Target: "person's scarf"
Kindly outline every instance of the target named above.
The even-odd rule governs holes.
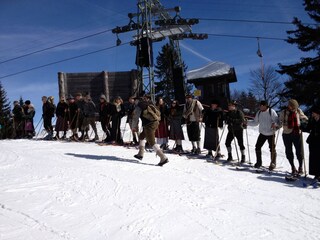
[[[291,110],[288,116],[287,126],[289,129],[293,129],[292,133],[296,135],[298,135],[300,132],[299,128],[297,115],[296,112],[291,112]]]
[[[197,100],[193,99],[191,103],[187,102],[186,105],[186,110],[184,114],[185,119],[186,118],[188,117],[193,113],[195,105],[196,105]]]

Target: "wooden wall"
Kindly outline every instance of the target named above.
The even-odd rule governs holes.
[[[99,103],[99,99],[101,94],[105,95],[108,101],[112,101],[115,97],[119,96],[126,101],[130,96],[134,96],[139,93],[138,86],[138,70],[130,70],[132,71],[120,72],[108,72],[104,71],[100,72],[69,73],[58,72],[59,90],[59,97],[63,96],[74,95],[79,92],[83,94],[88,93],[90,94],[93,101],[97,104]]]

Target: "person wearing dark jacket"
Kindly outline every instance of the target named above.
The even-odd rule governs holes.
[[[106,136],[106,138],[101,141],[108,142],[112,141],[111,140],[111,133],[110,131],[111,127],[110,123],[111,119],[111,104],[108,102],[107,101],[106,97],[103,93],[100,97],[99,113],[99,117],[102,129],[104,132]]]
[[[46,140],[51,140],[53,136],[53,132],[52,119],[54,116],[56,107],[55,106],[53,101],[54,99],[51,95],[48,99],[46,96],[43,96],[42,99],[43,104],[42,108],[43,114],[42,113],[44,128],[48,134],[43,138]]]
[[[98,135],[95,121],[96,111],[96,107],[89,94],[87,94],[84,99],[83,110],[82,109],[84,118],[82,123],[81,130],[83,132],[85,132],[85,136],[81,139],[84,141],[87,137],[90,141],[90,136],[88,135],[89,127],[90,125],[93,130],[95,134],[94,141],[100,140]]]
[[[14,107],[12,111],[13,117],[13,125],[15,133],[13,137],[17,139],[25,137],[24,136],[24,120],[25,122],[24,115],[24,111],[22,107],[20,105],[18,101],[14,101]]]
[[[313,106],[311,109],[312,114],[312,118],[310,119],[306,128],[307,131],[311,133],[309,135],[307,139],[308,140],[306,140],[309,146],[309,173],[310,175],[314,175],[316,180],[320,181],[320,157],[319,159],[320,153],[320,106]]]
[[[63,132],[62,140],[66,138],[66,132],[68,129],[68,118],[67,114],[68,110],[68,105],[65,101],[65,97],[63,95],[60,99],[59,103],[57,105],[56,111],[56,115],[57,119],[55,127],[56,134],[55,138],[58,139],[60,139],[59,134],[60,131],[64,131]]]
[[[175,141],[175,148],[172,150],[179,152],[183,152],[182,141],[183,139],[184,141],[184,136],[182,128],[182,122],[183,106],[180,106],[178,100],[173,100],[171,104],[171,106],[169,110],[169,114],[168,119],[170,127],[169,136],[169,138]]]
[[[27,138],[31,139],[35,134],[35,130],[33,121],[35,114],[35,109],[33,105],[34,104],[31,104],[30,100],[27,100],[26,99],[24,108],[25,112],[24,119],[25,117],[25,133]]]
[[[76,141],[78,140],[77,127],[78,108],[77,103],[76,105],[74,97],[70,94],[67,99],[68,101],[67,117],[69,122],[69,126],[72,132],[72,136],[70,136],[70,139]]]
[[[136,105],[133,116],[133,131],[137,131],[138,124],[139,118],[141,119],[142,123],[142,127],[143,129],[139,136],[139,150],[138,154],[134,155],[134,157],[142,161],[144,154],[146,141],[153,148],[156,153],[160,158],[160,163],[159,161],[158,166],[162,166],[167,163],[168,163],[168,159],[159,146],[155,141],[155,132],[158,127],[159,123],[159,120],[154,119],[152,120],[147,118],[146,114],[149,106],[152,105],[154,106],[149,95],[144,95],[139,101]]]
[[[212,157],[212,151],[216,151],[215,157],[219,158],[221,156],[219,144],[219,131],[218,129],[223,127],[223,112],[221,108],[219,106],[219,101],[217,100],[212,100],[209,109],[205,109],[203,112],[204,117],[203,118],[205,125],[205,127],[204,148],[208,150],[208,154],[207,155],[208,157]]]
[[[85,136],[85,132],[82,128],[83,123],[84,119],[83,110],[85,102],[83,97],[81,93],[80,94],[79,92],[75,94],[75,102],[77,106],[77,111],[76,124],[76,128],[81,132],[81,136],[77,139],[80,140],[84,140]]]
[[[128,123],[131,131],[132,135],[133,144],[136,145],[139,143],[138,140],[138,134],[139,130],[137,128],[137,132],[133,132],[132,129],[132,124],[133,114],[135,107],[135,99],[134,97],[130,97],[128,103],[128,105],[126,107],[126,111],[127,119],[126,123]]]
[[[235,101],[231,101],[228,105],[228,111],[225,116],[225,121],[228,126],[228,132],[225,143],[227,148],[228,154],[228,156],[227,161],[231,161],[233,160],[232,153],[231,143],[234,138],[236,138],[241,152],[241,162],[244,163],[245,161],[245,147],[243,143],[243,130],[246,126],[246,120],[245,120],[243,112],[238,109],[237,108],[237,102]]]
[[[111,132],[111,138],[113,143],[119,144],[123,144],[123,140],[121,134],[120,128],[121,122],[122,117],[125,115],[125,111],[122,98],[119,96],[115,98],[113,103],[111,106],[111,119],[112,123]]]

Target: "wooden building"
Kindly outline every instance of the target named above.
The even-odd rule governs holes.
[[[105,95],[108,101],[112,101],[116,96],[120,96],[122,99],[127,100],[131,96],[136,96],[139,91],[138,76],[138,70],[130,70],[132,71],[116,72],[108,72],[104,71],[100,72],[67,73],[59,72],[58,74],[59,86],[59,97],[63,96],[74,95],[79,92],[83,94],[88,93],[92,96],[91,97],[95,104],[99,104],[99,99],[101,94]]]
[[[200,94],[198,97],[201,102],[209,106],[212,99],[216,99],[220,101],[221,107],[226,108],[229,100],[230,102],[230,92],[229,83],[237,82],[236,74],[234,68],[229,66],[230,65],[220,62],[212,62],[207,65],[201,68],[197,69],[187,72],[187,82],[194,84]]]

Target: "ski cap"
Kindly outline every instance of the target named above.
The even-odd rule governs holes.
[[[228,105],[232,105],[237,106],[238,104],[236,100],[231,100],[228,104]]]
[[[264,106],[268,106],[268,104],[266,100],[262,100],[261,102],[260,100],[260,105]]]
[[[294,109],[298,109],[299,105],[297,101],[298,100],[292,99],[290,99],[288,103],[288,105],[292,107]]]

